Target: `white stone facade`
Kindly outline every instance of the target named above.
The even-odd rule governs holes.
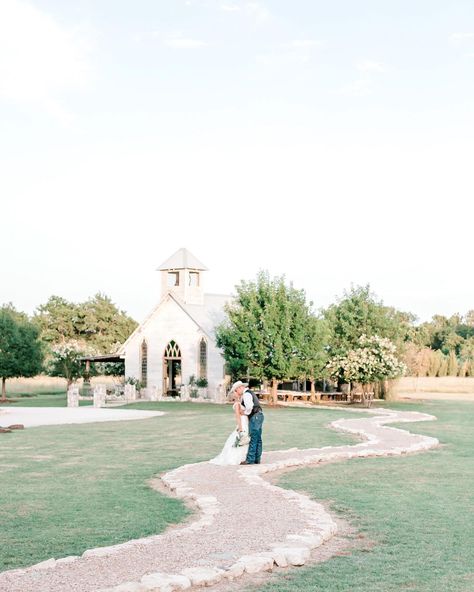
[[[202,272],[206,269],[187,251],[182,249],[159,268],[161,275],[162,297],[159,303],[149,316],[132,334],[119,351],[125,358],[125,376],[142,380],[146,371],[146,395],[154,393],[156,398],[160,399],[172,390],[176,393],[181,385],[188,385],[191,377],[199,378],[202,373],[208,382],[207,393],[208,398],[215,401],[221,401],[223,397],[223,386],[226,379],[224,358],[215,343],[215,327],[225,318],[224,305],[231,300],[231,296],[209,295],[202,292]],[[179,355],[171,366],[167,356],[167,349],[172,341],[179,349]],[[201,343],[204,339],[206,354],[205,373],[200,359]],[[178,278],[179,285],[168,287],[168,274]],[[146,344],[146,364],[142,364],[143,344]],[[190,281],[199,283],[190,287]]]

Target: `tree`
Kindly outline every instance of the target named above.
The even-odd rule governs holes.
[[[77,379],[84,376],[85,370],[85,364],[81,359],[83,356],[96,354],[93,350],[84,343],[76,340],[71,340],[51,346],[50,356],[47,365],[47,371],[50,376],[57,376],[66,378],[68,388]]]
[[[448,358],[447,375],[450,376],[458,376],[459,366],[455,352],[452,350],[449,354]]]
[[[359,337],[363,334],[369,337],[375,335],[389,339],[394,342],[399,350],[403,349],[403,344],[413,335],[414,331],[413,325],[414,317],[408,313],[401,312],[391,307],[387,307],[370,292],[370,286],[363,286],[353,287],[335,304],[330,306],[324,311],[324,315],[330,326],[332,334],[330,345],[330,354],[337,356],[344,356],[358,345]]]
[[[98,292],[95,296],[80,306],[80,311],[82,315],[82,335],[86,342],[95,348],[99,353],[111,353],[115,352],[137,327],[137,323],[123,311],[119,310],[109,297]]]
[[[434,353],[430,348],[424,347],[420,348],[414,343],[410,343],[406,346],[403,358],[404,362],[407,366],[407,370],[410,376],[423,377],[428,376],[431,363],[431,359]]]
[[[358,340],[357,347],[351,350],[345,355],[332,358],[328,364],[328,369],[331,376],[349,383],[356,382],[365,386],[369,384],[403,375],[407,367],[397,358],[395,345],[388,339],[377,336],[370,336],[362,335]]]
[[[75,304],[57,296],[51,296],[47,303],[38,307],[35,319],[41,329],[42,339],[51,344],[59,344],[71,341],[80,341],[86,343],[96,350],[98,354],[113,353],[124,342],[137,326],[136,322],[127,315],[124,311],[120,311],[108,296],[99,293],[83,303]]]
[[[18,312],[10,305],[0,307],[0,375],[2,379],[1,403],[6,401],[6,380],[15,377],[29,377],[34,376],[42,370],[43,350],[39,337],[39,329],[35,324],[29,321],[27,315]]]
[[[330,331],[328,323],[324,320],[309,314],[305,325],[303,338],[299,356],[296,360],[297,370],[297,376],[305,379],[309,379],[311,383],[311,393],[314,394],[315,390],[315,380],[324,376],[329,357],[327,345],[330,339]]]
[[[234,378],[241,376],[250,376],[263,380],[272,380],[273,402],[277,401],[277,385],[283,380],[288,378],[297,371],[297,361],[303,349],[306,325],[310,310],[306,302],[304,291],[286,285],[283,276],[270,281],[268,273],[260,271],[255,282],[242,281],[240,285],[236,286],[237,296],[234,302],[226,307],[227,320],[216,329],[217,344],[222,350],[230,372]]]
[[[81,333],[78,328],[80,324],[80,317],[79,306],[66,300],[61,297],[52,295],[47,302],[47,303],[38,307],[34,318],[41,331],[41,338],[48,343],[62,343],[75,338]]]

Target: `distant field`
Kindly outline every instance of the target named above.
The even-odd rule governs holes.
[[[7,395],[13,396],[23,394],[61,393],[66,391],[67,381],[62,378],[41,375],[33,378],[23,378],[9,379],[6,384]],[[116,378],[108,376],[93,377],[91,383],[111,383],[116,382]]]
[[[394,382],[393,389],[393,395],[401,395],[407,393],[419,392],[436,393],[470,393],[474,394],[474,377],[466,377],[462,378],[458,377],[404,377]]]

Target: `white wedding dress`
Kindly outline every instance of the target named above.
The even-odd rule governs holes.
[[[247,458],[248,445],[235,447],[235,442],[238,435],[237,429],[234,429],[227,439],[221,452],[218,456],[210,460],[209,463],[220,465],[238,465]],[[241,416],[242,430],[248,435],[248,418],[245,414]],[[240,405],[239,403],[235,403],[233,408],[235,409],[235,405]]]

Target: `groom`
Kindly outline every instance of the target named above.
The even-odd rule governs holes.
[[[263,411],[257,396],[253,392],[248,389],[248,384],[241,381],[236,381],[232,386],[230,393],[235,393],[244,409],[244,414],[248,416],[249,420],[249,429],[250,441],[246,460],[240,463],[244,465],[251,464],[260,464],[262,452],[262,430],[264,418]]]

